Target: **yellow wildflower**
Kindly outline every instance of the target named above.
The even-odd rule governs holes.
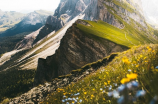
[[[91,97],[92,98],[95,96],[92,94]]]
[[[96,89],[93,88],[92,90],[94,91]]]
[[[128,58],[125,57],[121,60],[126,64],[130,64],[130,60],[129,62]]]
[[[107,85],[106,81],[105,83],[104,81],[104,85]]]
[[[151,51],[153,49],[149,48],[148,51]]]
[[[66,93],[63,93],[63,95],[66,95]]]
[[[149,46],[147,47],[148,51],[151,51],[152,50]]]
[[[130,73],[132,74],[127,74],[127,78],[131,80],[132,79],[136,79],[138,75],[134,73]]]
[[[151,48],[149,47],[148,45],[147,49]]]
[[[140,65],[136,65],[137,69],[139,66]]]
[[[109,85],[111,81],[108,81],[108,83]]]
[[[88,92],[84,92],[85,96],[87,93]]]
[[[122,84],[129,82],[131,80],[128,78],[123,78],[121,81]]]

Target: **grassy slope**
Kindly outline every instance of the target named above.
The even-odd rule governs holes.
[[[120,29],[113,26],[109,24],[102,21],[95,22],[93,21],[85,21],[87,22],[92,26],[87,26],[79,24],[76,26],[87,35],[95,35],[102,38],[107,39],[116,43],[124,46],[131,47],[135,45],[143,44],[148,43],[154,43],[158,42],[158,41],[154,40],[154,37],[153,39],[152,37],[153,40],[152,40],[148,37],[141,31],[139,31],[131,26],[127,24],[126,23],[125,29]]]
[[[97,104],[95,103],[104,104],[115,104],[117,103],[117,99],[112,97],[112,98],[107,95],[110,90],[109,91],[110,84],[112,87],[111,91],[112,90],[116,89],[120,84],[121,86],[121,79],[126,77],[126,75],[132,73],[136,73],[138,76],[136,80],[139,84],[139,88],[135,90],[143,89],[146,91],[146,95],[136,100],[136,104],[147,104],[151,101],[154,96],[158,94],[158,90],[157,83],[155,83],[157,80],[158,76],[158,72],[155,68],[158,64],[158,44],[153,45],[152,43],[151,45],[137,46],[132,47],[131,49],[119,54],[110,64],[105,67],[101,67],[96,73],[90,75],[74,84],[74,83],[64,88],[60,88],[55,92],[50,95],[44,103],[51,103],[60,104],[62,103],[62,99],[71,98],[78,98],[77,103],[80,103],[81,99],[83,104]],[[79,95],[75,96],[73,95],[77,93],[81,93]],[[71,102],[69,99],[68,103],[75,102],[72,100]],[[62,98],[65,94],[66,98]],[[126,59],[126,61],[123,60]],[[130,69],[131,71],[128,70]]]

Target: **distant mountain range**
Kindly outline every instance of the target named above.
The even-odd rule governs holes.
[[[8,29],[12,27],[16,24],[20,22],[23,18],[25,15],[21,13],[15,12],[16,11],[5,12],[0,10],[0,32],[3,32]]]
[[[50,12],[42,10],[37,10],[39,11],[35,11],[30,13],[26,15],[20,14],[19,14],[16,12],[4,12],[3,16],[2,14],[0,18],[3,18],[1,19],[5,18],[5,21],[1,22],[1,26],[3,26],[3,28],[6,23],[11,24],[9,23],[14,23],[14,26],[11,27],[13,28],[9,28],[10,24],[9,26],[7,25],[6,27],[10,29],[6,29],[8,30],[2,32],[1,34],[0,32],[0,37],[11,36],[12,36],[25,32],[30,32],[34,31],[38,29],[44,25],[46,21],[46,19],[48,16],[53,14],[53,12]],[[14,14],[15,16],[15,18],[13,18],[12,15]],[[22,18],[17,17],[20,15],[21,17]],[[15,22],[20,22],[16,24],[15,23]],[[12,17],[12,18],[14,19],[9,19]],[[5,14],[7,13],[8,15]],[[8,21],[9,20],[11,21]]]
[[[35,31],[40,28],[44,25],[45,25],[46,20],[49,15],[53,15],[53,12],[51,12],[43,10],[38,10],[33,12],[32,12],[25,15],[24,14],[12,11],[10,12],[6,12],[0,11],[0,54],[7,52],[8,52],[14,49],[17,43],[24,39],[25,35],[27,35],[32,32]]]

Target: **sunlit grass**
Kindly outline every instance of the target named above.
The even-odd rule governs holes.
[[[137,98],[135,102],[135,103],[140,104],[146,104],[150,102],[153,98],[154,96],[158,94],[157,80],[158,76],[158,70],[154,68],[158,65],[158,45],[156,45],[150,44],[152,45],[136,46],[133,47],[129,50],[119,54],[110,64],[105,67],[101,67],[97,72],[92,74],[87,77],[84,78],[76,83],[73,83],[68,86],[63,88],[59,88],[53,93],[43,102],[41,103],[47,103],[52,104],[50,103],[57,104],[62,104],[60,103],[67,104],[71,104],[75,103],[80,104],[80,103],[85,104],[98,104],[96,103],[103,104],[114,104],[118,103],[117,98],[111,97],[109,97],[111,91],[112,91],[118,88],[121,84],[125,84],[131,81],[135,81],[139,83],[139,85],[135,92],[136,93],[140,91],[145,95],[140,98]],[[132,92],[130,96],[135,96]],[[129,80],[122,80],[126,78]],[[145,91],[146,95],[142,92]]]
[[[93,37],[93,35],[96,36],[109,40],[116,43],[124,46],[131,47],[135,45],[138,45],[148,43],[154,43],[158,41],[151,40],[151,38],[146,36],[145,33],[143,36],[141,32],[142,31],[139,31],[128,24],[126,23],[124,23],[125,25],[124,29],[120,29],[113,26],[105,22],[101,21],[93,22],[95,21],[84,21],[87,22],[92,26],[87,26],[80,24],[77,25],[77,26],[84,34],[85,35],[89,35],[87,36]],[[123,21],[122,19],[121,21]],[[94,39],[96,39],[95,37]],[[117,18],[117,15],[116,16]]]

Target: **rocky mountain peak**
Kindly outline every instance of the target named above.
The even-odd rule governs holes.
[[[40,32],[38,36],[39,37],[41,37],[38,40],[44,37],[53,31],[56,31],[60,29],[71,20],[85,10],[91,1],[92,0],[61,0],[59,5],[57,9],[56,9],[54,14],[53,16],[51,15],[47,17],[46,23],[47,24],[43,27],[46,28],[41,31]],[[44,34],[47,32],[46,31],[45,29],[51,30],[50,31],[46,33],[48,34]],[[46,32],[43,32],[44,31]]]
[[[83,12],[84,8],[85,10],[86,8],[90,2],[92,0],[61,0],[59,5],[57,9],[55,10],[54,17],[59,18],[61,18],[64,22],[65,23],[66,23],[82,12]]]
[[[55,30],[56,31],[61,28],[65,25],[62,19],[60,18],[58,18],[54,16],[48,16],[46,21],[46,25],[51,25],[52,26],[52,30]]]

